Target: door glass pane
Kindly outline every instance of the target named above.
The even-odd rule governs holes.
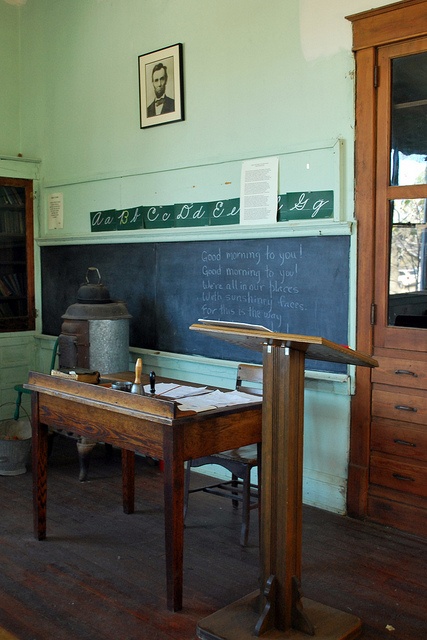
[[[427,52],[398,58],[392,60],[391,156],[391,172],[390,181],[392,186],[427,183],[427,68]]]
[[[24,187],[16,187],[7,183],[0,186],[0,332],[2,319],[6,319],[17,324],[28,315],[27,286],[26,222],[25,201],[26,196]],[[7,328],[2,330],[10,330],[6,324]]]
[[[390,260],[389,283],[389,325],[427,328],[427,199],[403,199],[390,202]]]

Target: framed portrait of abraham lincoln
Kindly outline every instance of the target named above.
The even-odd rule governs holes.
[[[183,73],[182,44],[180,43],[138,56],[139,86],[140,116],[140,129],[168,123],[184,120]]]

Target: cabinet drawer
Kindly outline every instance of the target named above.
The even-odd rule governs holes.
[[[371,450],[384,453],[411,459],[427,462],[427,427],[415,427],[403,422],[383,420],[379,419],[372,422],[371,429]]]
[[[417,424],[427,425],[427,393],[423,394],[418,393],[411,389],[403,390],[384,387],[377,385],[372,392],[372,416],[379,417]]]
[[[419,496],[424,498],[427,497],[427,465],[422,463],[402,462],[402,459],[374,454],[371,456],[370,475],[370,483],[390,488],[391,489]]]
[[[375,356],[380,365],[372,370],[372,378],[373,382],[401,387],[408,387],[414,389],[427,390],[427,361],[411,359],[392,358],[381,356]]]
[[[373,487],[373,493],[368,495],[367,513],[368,517],[376,522],[402,530],[418,536],[426,537],[426,518],[425,501],[417,496],[413,496],[381,488],[378,492],[378,487]],[[418,500],[421,504],[412,504]],[[383,493],[388,495],[384,497]],[[403,500],[399,500],[402,496]]]

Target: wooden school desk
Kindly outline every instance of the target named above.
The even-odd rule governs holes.
[[[33,483],[34,533],[39,540],[46,538],[47,469],[48,427],[65,430],[90,439],[111,444],[122,449],[123,471],[123,503],[126,514],[134,511],[134,453],[137,452],[164,460],[164,491],[167,603],[168,608],[176,611],[182,608],[183,573],[184,501],[184,461],[261,441],[261,403],[224,407],[199,413],[181,412],[175,402],[154,397],[133,395],[101,386],[63,379],[40,373],[30,372],[26,388],[32,390],[32,426],[33,432],[32,449]],[[135,375],[130,373],[128,379]]]

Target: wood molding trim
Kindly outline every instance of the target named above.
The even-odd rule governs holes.
[[[373,70],[375,66],[376,51],[372,48],[358,53],[356,57],[356,96],[363,96],[363,100],[356,100],[355,185],[356,215],[358,222],[358,257],[357,262],[358,278],[356,314],[357,332],[357,348],[366,353],[372,353],[373,343],[373,328],[371,324],[371,308],[374,298],[374,276],[372,266],[374,258],[375,224],[375,147],[373,142],[376,138],[376,92],[374,87]],[[359,367],[356,373],[356,393],[352,400],[351,409],[350,447],[348,477],[347,508],[349,515],[360,517],[366,515],[369,468],[371,411],[370,407],[371,387],[370,371],[362,371]]]
[[[426,31],[427,5],[427,0],[402,0],[402,1],[360,13],[346,16],[353,26],[353,50],[357,51],[364,48],[379,46],[424,35]]]

